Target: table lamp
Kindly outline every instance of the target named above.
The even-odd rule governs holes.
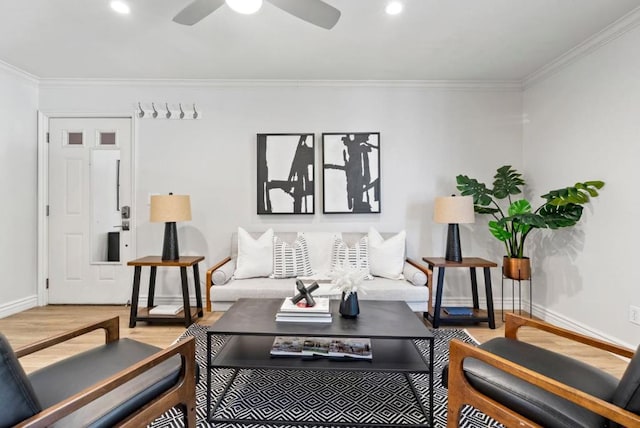
[[[448,224],[447,243],[445,260],[455,262],[462,262],[462,258],[459,231],[459,223],[472,223],[475,221],[473,199],[471,196],[451,196],[449,197],[437,197],[435,201],[433,218],[436,223]]]
[[[165,226],[162,257],[163,261],[179,260],[178,238],[176,226],[176,222],[181,221],[190,221],[192,217],[191,214],[190,199],[190,195],[174,195],[170,192],[169,195],[151,195],[150,222],[165,222]]]

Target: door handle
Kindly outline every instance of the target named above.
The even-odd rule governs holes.
[[[130,222],[128,221],[123,220],[121,225],[116,225],[112,227],[116,228],[120,228],[124,231],[129,231],[130,229]]]

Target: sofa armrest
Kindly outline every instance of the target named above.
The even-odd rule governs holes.
[[[15,353],[18,358],[25,356],[71,339],[91,332],[102,328],[105,332],[105,343],[110,343],[119,340],[119,317],[116,316],[112,318],[85,325],[76,329],[27,345],[16,350]]]
[[[529,327],[534,328],[590,346],[628,358],[633,358],[634,351],[614,344],[597,339],[568,330],[545,322],[524,317],[511,313],[507,313],[505,324],[505,337],[512,339],[517,340],[517,333],[519,328],[524,327]]]
[[[220,261],[208,269],[206,273],[205,293],[206,295],[206,311],[211,313],[211,301],[210,288],[212,285],[212,276],[214,271],[218,269],[222,266],[230,261],[231,259],[230,257],[226,257],[226,258]]]
[[[188,427],[195,427],[196,418],[195,413],[195,338],[190,337],[148,357],[125,370],[121,371],[107,379],[90,387],[63,401],[42,411],[16,426],[19,427],[46,427],[79,409],[163,362],[176,355],[180,355],[181,359],[180,375],[175,385],[157,397],[150,403],[124,420],[119,426],[124,427],[136,427],[145,426],[165,411],[179,405],[185,413]]]
[[[545,390],[625,426],[640,426],[640,416],[594,396],[550,378],[499,356],[455,339],[450,342],[449,372],[448,379],[449,398],[447,418],[447,427],[453,427],[457,425],[463,405],[467,404],[498,420],[507,426],[530,427],[539,427],[535,423],[511,410],[497,403],[477,390],[469,383],[464,374],[463,362],[467,358],[474,358],[538,387]]]
[[[433,274],[432,270],[420,263],[412,259],[408,258],[407,257],[406,262],[425,273],[427,277],[427,282],[426,286],[428,287],[428,311],[433,314],[432,299],[433,283],[432,279]]]

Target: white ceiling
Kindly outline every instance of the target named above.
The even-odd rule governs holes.
[[[406,10],[399,16],[389,16],[383,13],[387,0],[324,0],[342,11],[341,19],[332,30],[318,28],[288,14],[266,2],[258,13],[250,16],[237,14],[225,5],[193,27],[176,24],[171,18],[191,0],[128,0],[133,12],[126,16],[116,14],[109,7],[109,0],[0,0],[0,60],[42,78],[169,79],[421,80],[521,80],[639,6],[640,0],[403,0]]]

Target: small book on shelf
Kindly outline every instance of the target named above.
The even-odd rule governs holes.
[[[176,315],[183,310],[183,305],[159,305],[150,309],[149,312],[150,315]]]
[[[444,307],[443,310],[447,315],[454,316],[472,316],[473,314],[473,309],[469,307]]]
[[[372,360],[371,342],[369,338],[342,338],[320,337],[308,337],[276,336],[270,353],[272,357],[290,357],[311,358],[320,358],[341,359],[346,360],[351,359]]]

